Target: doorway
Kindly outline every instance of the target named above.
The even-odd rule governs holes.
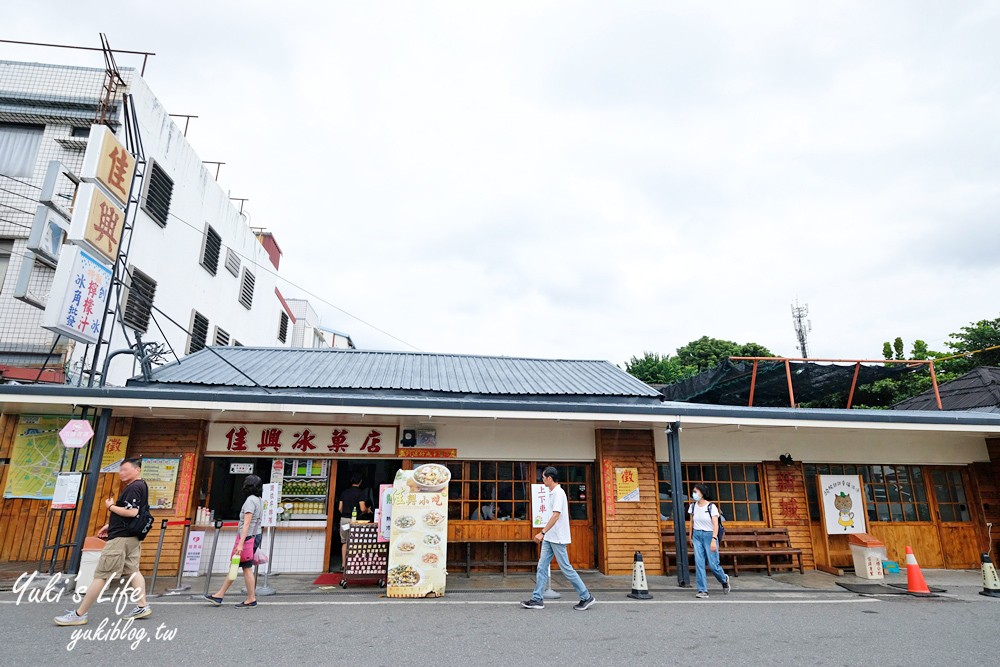
[[[959,467],[925,467],[924,471],[930,485],[932,506],[938,529],[946,568],[953,569],[975,569],[979,564],[980,544],[974,511],[968,500],[967,492],[968,486],[967,470]]]
[[[342,543],[339,529],[341,517],[339,509],[339,501],[342,493],[351,486],[351,477],[356,471],[362,475],[361,487],[367,494],[366,504],[376,509],[380,502],[378,491],[380,485],[393,483],[397,472],[403,466],[400,459],[358,460],[342,459],[337,461],[333,493],[334,500],[332,510],[328,514],[332,521],[329,571],[334,572],[339,571],[342,566]]]

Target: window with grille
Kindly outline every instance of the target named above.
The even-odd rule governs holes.
[[[283,310],[280,314],[279,323],[278,339],[281,343],[285,343],[287,339],[287,333],[289,321],[288,315]]]
[[[146,170],[144,192],[140,203],[143,210],[161,226],[166,226],[169,214],[173,187],[173,181],[166,173],[160,165],[150,159]]]
[[[33,174],[38,151],[44,131],[44,126],[0,123],[0,174],[11,177],[20,178],[30,178]]]
[[[809,504],[810,518],[814,521],[821,521],[816,479],[818,475],[861,475],[865,488],[868,521],[879,522],[931,522],[931,513],[923,474],[920,466],[892,465],[812,464],[804,464],[805,483]]]
[[[713,501],[727,520],[741,522],[764,522],[764,513],[759,470],[757,464],[693,463],[681,465],[685,498],[693,485],[699,483],[705,484],[711,491]],[[661,520],[672,520],[672,490],[668,463],[660,463],[658,467],[658,486]]]
[[[209,325],[208,319],[197,311],[193,311],[192,322],[190,332],[188,350],[189,354],[199,351],[205,347],[208,335]]]
[[[930,475],[938,510],[940,522],[971,522],[971,517],[965,491],[962,471],[957,469],[949,470],[932,470]]]
[[[8,269],[13,252],[13,239],[0,239],[0,290],[2,290],[5,281],[5,277]]]
[[[532,483],[541,483],[541,471],[550,464],[526,462],[459,462],[439,461],[451,471],[451,480],[448,491],[449,520],[511,520],[530,521],[531,503],[530,492]],[[574,520],[589,520],[592,499],[589,493],[592,470],[590,464],[556,464],[560,477],[560,482],[567,496],[570,518]]]
[[[144,333],[148,330],[157,284],[152,278],[133,267],[130,271],[130,278],[122,316],[122,320],[125,325]]]
[[[243,275],[239,298],[239,302],[248,310],[252,308],[253,296],[255,281],[254,275],[245,269]]]
[[[238,277],[240,269],[240,258],[231,248],[227,248],[226,262],[225,263],[226,268],[233,276]]]
[[[207,226],[204,238],[200,263],[212,276],[216,275],[221,252],[221,237],[211,226]]]
[[[215,331],[214,342],[213,344],[217,346],[225,346],[229,345],[230,335],[223,329],[217,326],[216,325]]]

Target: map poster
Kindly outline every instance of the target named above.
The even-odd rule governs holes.
[[[100,473],[114,473],[119,471],[120,465],[124,459],[127,448],[128,436],[107,436],[102,457]]]
[[[142,462],[142,479],[147,483],[149,490],[149,505],[151,509],[172,509],[180,462],[181,458],[144,458]]]
[[[59,431],[70,421],[69,416],[20,415],[12,448],[6,485],[3,498],[24,498],[46,500],[52,499],[55,490],[57,473],[65,450],[59,439]]]

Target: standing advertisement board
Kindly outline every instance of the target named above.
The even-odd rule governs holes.
[[[531,484],[531,506],[532,526],[539,529],[543,528],[547,523],[551,515],[551,508],[549,504],[549,492],[547,488],[544,484]]]
[[[388,597],[407,598],[439,597],[444,596],[446,585],[447,525],[447,490],[451,472],[441,464],[429,463],[417,467],[413,471],[401,470],[397,472],[392,491],[392,503],[389,558],[386,593]]]

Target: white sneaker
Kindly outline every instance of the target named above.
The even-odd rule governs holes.
[[[727,575],[725,583],[723,585],[723,593],[728,595],[731,591],[731,576]]]
[[[135,606],[132,610],[122,615],[122,617],[128,619],[139,619],[148,617],[152,614],[151,607],[148,605],[144,607]]]
[[[82,615],[78,615],[75,610],[68,610],[65,614],[55,617],[54,620],[55,624],[61,626],[74,626],[87,624],[88,620],[87,614]]]
[[[709,598],[709,594],[707,592],[701,591],[696,594],[696,598],[702,599],[706,599]]]

